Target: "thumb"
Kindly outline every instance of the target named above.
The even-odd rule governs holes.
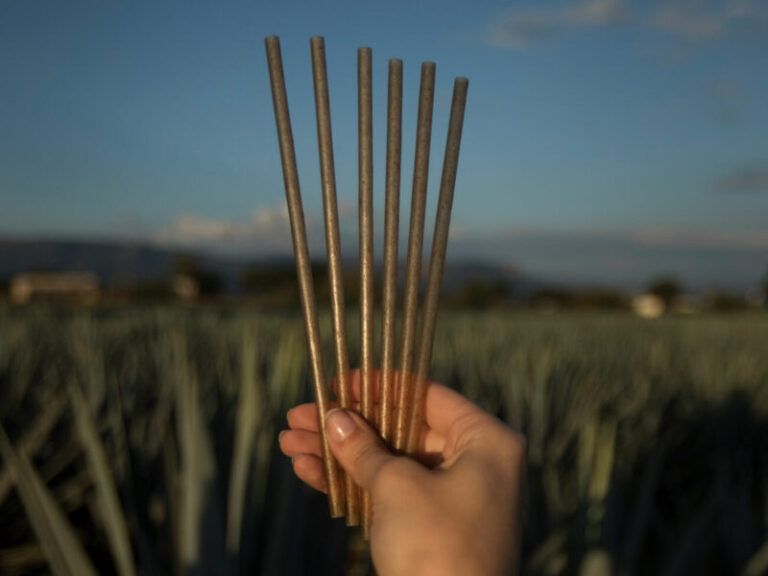
[[[330,448],[339,463],[360,487],[369,490],[373,487],[374,481],[376,476],[383,466],[395,458],[393,454],[389,452],[378,435],[362,417],[351,411],[340,409],[333,409],[326,414],[326,429]]]

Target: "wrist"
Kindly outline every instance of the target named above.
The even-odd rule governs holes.
[[[415,570],[411,573],[415,576],[508,576],[513,573],[509,556],[503,553],[496,554],[482,546],[475,547],[465,541],[451,546],[445,546],[422,556],[419,562],[414,563]]]
[[[446,558],[437,559],[417,572],[417,576],[508,576],[512,572],[508,569],[504,569],[498,566],[498,562],[484,562],[479,559],[467,556],[462,557]]]

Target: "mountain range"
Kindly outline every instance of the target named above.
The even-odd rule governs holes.
[[[181,260],[194,261],[196,267],[219,277],[226,292],[237,292],[244,271],[256,269],[284,269],[294,266],[293,258],[263,258],[259,259],[231,258],[207,253],[118,240],[77,240],[10,238],[0,238],[0,282],[6,282],[15,275],[24,272],[55,272],[86,271],[96,274],[103,288],[120,288],[170,278]],[[499,284],[525,291],[531,290],[536,283],[508,265],[471,261],[453,262],[449,260],[444,268],[443,291],[451,292],[469,284]],[[345,269],[356,269],[357,262],[346,262]],[[426,274],[427,262],[423,262],[423,269]],[[405,273],[399,273],[401,283]]]

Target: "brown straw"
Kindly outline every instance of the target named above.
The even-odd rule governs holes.
[[[338,383],[339,399],[342,407],[348,409],[352,408],[352,397],[350,387],[342,270],[339,231],[331,124],[324,42],[323,37],[312,37],[310,41],[312,61],[317,122],[318,140],[327,254],[334,342],[336,378]],[[359,525],[359,512],[356,486],[348,475],[344,474],[345,490],[347,502],[347,524],[351,526]]]
[[[431,62],[423,62],[421,70],[421,80],[417,126],[417,134],[408,248],[407,253],[403,322],[399,370],[398,395],[394,447],[396,451],[403,452],[406,448],[411,417],[413,396],[412,369],[417,316],[418,295],[421,270],[421,261],[428,174],[435,76],[435,64]]]
[[[321,440],[324,468],[327,481],[330,513],[333,518],[344,516],[345,508],[339,468],[329,449],[325,428],[325,419],[329,403],[320,341],[320,337],[301,197],[283,70],[279,39],[275,36],[270,36],[265,39],[275,116],[276,120],[289,216],[301,298],[301,304],[307,338]]]
[[[373,327],[374,283],[373,254],[373,176],[372,137],[372,52],[370,48],[359,48],[358,53],[358,83],[359,161],[359,231],[360,319],[361,365],[360,377],[362,414],[371,425],[375,427],[374,398],[374,368]],[[363,492],[361,522],[364,538],[368,540],[368,534],[371,524],[371,501],[369,492]]]
[[[423,306],[423,313],[416,364],[414,383],[413,411],[407,445],[407,453],[416,454],[421,428],[423,409],[427,386],[437,314],[439,293],[441,284],[446,252],[462,131],[468,84],[467,78],[457,78],[455,81],[437,211],[427,283]]]
[[[389,62],[386,175],[382,307],[381,370],[380,374],[379,405],[380,410],[379,428],[382,438],[391,446],[393,429],[395,345],[398,245],[401,145],[402,109],[402,60],[392,58]]]

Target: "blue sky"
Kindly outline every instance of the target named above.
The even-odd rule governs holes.
[[[405,61],[401,230],[407,227],[420,62],[438,62],[427,229],[434,214],[453,78],[460,75],[471,79],[448,257],[485,259],[512,264],[534,274],[576,281],[637,284],[661,273],[676,273],[690,284],[748,286],[768,273],[768,7],[759,0],[580,0],[549,2],[320,2],[32,2],[0,2],[0,236],[124,237],[167,245],[191,246],[244,257],[291,252],[263,40],[269,33],[280,36],[313,256],[324,254],[309,37],[322,34],[326,39],[338,189],[346,257],[355,257],[357,231],[356,48],[365,45],[373,47],[376,226],[381,233],[383,202],[387,60],[395,56]]]

